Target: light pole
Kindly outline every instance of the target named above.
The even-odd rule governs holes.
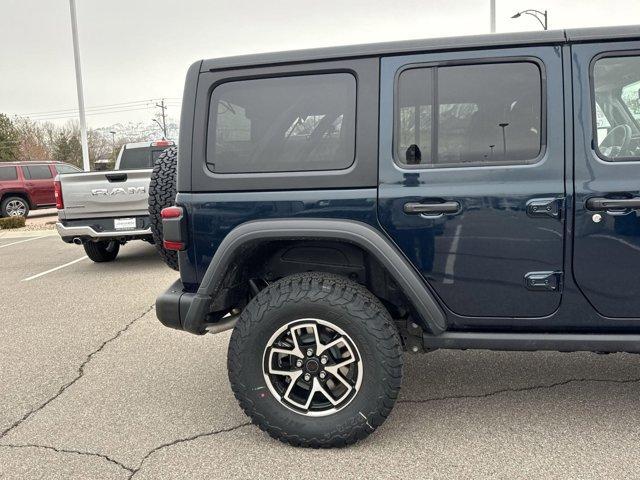
[[[515,14],[510,18],[514,19],[518,18],[523,14],[532,16],[540,23],[544,30],[548,30],[548,10],[541,11],[533,9],[528,9],[522,11]]]
[[[115,139],[116,131],[112,130],[108,133],[110,133],[112,137],[112,155],[116,156],[115,155]]]
[[[496,30],[496,0],[490,0],[490,32],[495,34]]]
[[[78,37],[76,7],[75,0],[69,0],[74,54],[76,81],[78,101],[81,139],[83,163],[83,167],[85,171],[90,171],[88,143],[84,100],[82,78],[80,56]]]

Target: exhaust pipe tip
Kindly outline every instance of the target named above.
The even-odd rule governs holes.
[[[82,245],[83,243],[82,239],[78,237],[74,237],[76,238],[73,238],[72,242],[77,245]]]

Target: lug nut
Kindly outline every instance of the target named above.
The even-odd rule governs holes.
[[[319,375],[320,379],[325,379],[326,375],[326,372],[322,371]]]
[[[296,367],[298,367],[298,368],[302,367],[303,363],[301,359],[298,359],[296,362]]]
[[[320,360],[320,361],[322,365],[326,365],[328,361],[328,357],[325,355],[323,355]]]
[[[313,355],[313,349],[309,348],[306,352],[307,356],[309,356],[309,357]]]
[[[308,382],[309,381],[311,377],[309,373],[306,373],[304,376],[304,380]]]

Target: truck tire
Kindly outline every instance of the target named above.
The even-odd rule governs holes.
[[[18,216],[23,217],[27,217],[29,213],[29,202],[22,197],[16,196],[11,196],[6,198],[1,202],[0,207],[0,217]]]
[[[340,276],[322,273],[308,272],[286,277],[264,289],[252,300],[241,314],[231,337],[228,355],[228,370],[232,390],[241,407],[256,425],[276,439],[295,446],[322,448],[346,446],[366,437],[382,424],[391,411],[400,390],[403,362],[401,341],[394,323],[382,303],[365,288]]]
[[[119,252],[120,244],[116,241],[99,241],[97,242],[86,242],[83,246],[88,257],[93,261],[98,263],[114,261]]]
[[[151,175],[151,179],[149,189],[149,203],[150,225],[154,243],[161,257],[168,266],[176,271],[179,270],[177,252],[168,250],[163,247],[163,229],[161,215],[161,210],[166,207],[173,205],[176,197],[176,177],[177,155],[177,147],[173,146],[168,148],[162,152],[156,161]]]

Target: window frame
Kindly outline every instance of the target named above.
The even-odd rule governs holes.
[[[392,144],[392,157],[395,165],[400,169],[415,171],[429,171],[443,169],[461,168],[514,167],[528,167],[539,163],[544,159],[547,149],[547,76],[544,62],[539,57],[524,55],[526,56],[494,57],[486,57],[474,59],[447,60],[441,61],[408,63],[397,69],[394,75],[393,96],[393,121]],[[438,163],[409,165],[398,157],[399,121],[399,82],[401,74],[406,70],[422,68],[429,68],[434,69],[434,79],[437,79],[437,68],[442,67],[488,65],[507,63],[531,63],[538,67],[539,72],[541,101],[540,106],[540,149],[536,157],[526,161],[520,161],[516,163],[506,162],[464,163],[443,165]],[[434,101],[432,108],[431,146],[433,150],[437,151],[438,143],[438,137],[439,109]],[[438,86],[436,80],[433,86],[433,99],[438,100]]]
[[[596,97],[595,96],[595,79],[594,72],[597,61],[606,58],[637,57],[640,62],[640,50],[635,49],[631,50],[613,50],[599,53],[592,58],[589,65],[589,79],[590,111],[590,116],[592,125],[591,132],[592,136],[591,141],[591,149],[599,159],[608,164],[619,164],[640,163],[640,156],[636,157],[617,157],[613,158],[605,156],[601,151],[599,147],[597,133]],[[632,115],[623,101],[623,106],[631,117]]]
[[[205,141],[205,168],[215,175],[225,176],[234,175],[245,175],[256,176],[280,174],[297,174],[347,171],[353,167],[357,159],[357,150],[359,110],[358,98],[359,84],[358,76],[355,71],[346,68],[329,70],[295,72],[284,72],[280,74],[270,74],[242,77],[230,77],[214,84],[208,93],[207,102],[209,115],[207,119]],[[210,137],[213,133],[213,142],[215,142],[215,133],[217,129],[217,114],[211,116],[213,97],[217,89],[226,84],[247,81],[281,78],[304,77],[330,75],[347,74],[353,79],[355,85],[353,111],[354,115],[353,128],[353,149],[349,165],[341,168],[324,168],[301,170],[274,170],[251,172],[253,171],[223,172],[216,171],[212,167],[216,162],[209,162],[209,147]]]

